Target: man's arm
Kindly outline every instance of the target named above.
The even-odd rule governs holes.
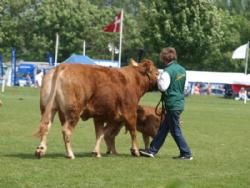
[[[170,84],[171,79],[170,78],[169,74],[166,72],[162,72],[158,77],[157,79],[158,89],[162,92],[166,91],[168,88]]]

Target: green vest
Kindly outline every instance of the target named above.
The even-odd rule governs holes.
[[[169,75],[171,80],[168,89],[163,93],[163,97],[165,105],[167,110],[179,110],[183,111],[184,109],[184,90],[186,78],[186,72],[184,68],[175,61],[173,61],[169,64],[168,64],[164,71],[168,72]]]

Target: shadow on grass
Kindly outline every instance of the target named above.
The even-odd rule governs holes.
[[[16,158],[30,160],[36,160],[38,159],[35,155],[34,153],[14,153],[10,154],[7,154],[3,156],[6,157]],[[59,158],[57,159],[63,158],[67,159],[66,158],[64,154],[65,153],[47,153],[46,155],[41,158],[41,159],[43,158],[54,159]],[[114,157],[117,158],[124,158],[133,157],[129,154],[115,154],[117,155],[111,154],[102,154],[102,158]],[[79,153],[75,153],[75,157],[78,158],[95,158],[95,156],[90,152],[81,153],[83,152]]]

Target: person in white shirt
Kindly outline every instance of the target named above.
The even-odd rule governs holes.
[[[244,87],[241,87],[241,88],[238,94],[238,97],[235,98],[235,100],[245,100],[246,97],[246,100],[249,100],[248,96],[247,98],[247,93]]]

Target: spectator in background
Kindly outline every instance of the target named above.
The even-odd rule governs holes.
[[[212,91],[211,84],[209,82],[207,85],[207,95],[211,95]]]
[[[32,85],[32,80],[29,74],[27,74],[26,77],[27,85],[30,86]]]
[[[198,95],[200,95],[200,85],[201,84],[197,83],[195,85],[193,94]]]
[[[40,88],[42,84],[43,75],[43,71],[41,71],[37,73],[35,79],[36,85],[34,86]]]
[[[245,100],[245,97],[248,101],[249,100],[247,96],[247,93],[244,87],[241,87],[241,88],[238,94],[238,97],[235,97],[235,100]]]

